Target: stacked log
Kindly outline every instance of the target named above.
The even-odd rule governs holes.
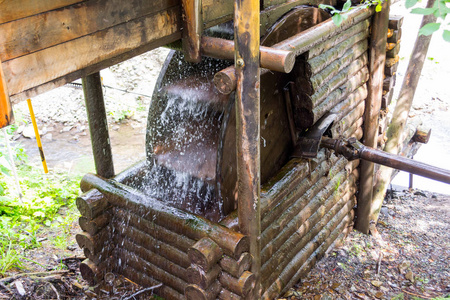
[[[99,282],[106,270],[121,274],[142,285],[164,283],[157,293],[166,299],[214,299],[230,295],[244,298],[253,291],[255,280],[254,274],[249,272],[251,259],[250,260],[248,237],[201,217],[166,205],[158,200],[152,199],[136,189],[113,180],[106,180],[88,173],[82,180],[83,189],[91,189],[77,200],[79,209],[84,212],[79,223],[92,225],[85,227],[87,232],[77,235],[78,244],[93,258],[83,263],[82,275],[88,279],[92,277],[91,283]],[[127,179],[136,177],[118,174],[117,179]],[[102,217],[100,206],[104,208],[105,217]],[[101,230],[93,229],[97,226],[106,226]],[[134,167],[134,172],[141,172],[139,168]]]
[[[381,109],[379,119],[379,127],[378,148],[383,150],[386,138],[385,135],[389,121],[388,115],[387,111],[393,97],[396,78],[396,74],[399,62],[399,55],[402,29],[401,29],[403,21],[403,16],[396,15],[392,15],[389,17],[388,30],[388,37],[386,47],[386,60],[383,85],[383,93],[381,105]]]

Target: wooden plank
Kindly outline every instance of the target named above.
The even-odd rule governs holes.
[[[12,123],[13,119],[12,107],[10,102],[9,95],[3,71],[1,64],[1,59],[0,62],[0,128],[7,126]]]
[[[99,64],[104,61],[118,57],[122,54],[129,52],[131,58],[143,49],[147,51],[155,47],[162,45],[160,40],[164,40],[164,44],[180,38],[180,7],[173,7],[164,12],[150,15],[98,32],[24,56],[3,63],[4,70],[10,94],[15,95],[29,90],[27,95],[37,93],[33,89],[47,83],[58,80],[57,86],[68,82],[61,77],[74,73],[93,65]],[[113,63],[102,63],[101,67],[107,67]],[[97,69],[100,65],[95,66],[91,72]]]
[[[44,12],[56,9],[70,5],[75,3],[79,3],[85,0],[19,0],[4,0],[0,2],[0,24],[30,16]]]
[[[202,10],[201,4],[202,0],[182,0],[183,16],[183,20],[182,43],[183,49],[185,56],[186,61],[197,63],[201,62],[200,43],[201,37],[203,29],[202,16],[201,12]]]
[[[234,6],[234,1],[230,0],[202,0],[202,18],[206,28],[219,24],[223,22],[231,20],[233,16]]]
[[[116,0],[91,0],[86,2],[73,5],[65,8],[47,12],[26,18],[0,25],[0,58],[3,62],[65,42],[147,15],[156,13],[177,5],[179,1],[175,0],[159,0],[155,1],[137,0],[128,1]]]

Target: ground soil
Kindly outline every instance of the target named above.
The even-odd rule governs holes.
[[[398,188],[389,193],[382,210],[378,227],[378,235],[369,236],[353,231],[339,248],[330,251],[326,257],[319,261],[313,270],[282,298],[287,299],[430,299],[449,296],[450,292],[450,192],[448,186],[414,180],[420,190],[405,190]],[[113,67],[102,72],[111,139],[116,171],[121,171],[134,162],[145,157],[145,138],[146,114],[156,77],[168,50],[158,49]],[[80,278],[78,265],[84,256],[73,238],[80,230],[76,221],[70,229],[72,238],[67,249],[63,250],[54,247],[49,239],[42,241],[43,247],[28,251],[27,257],[39,263],[41,267],[28,262],[29,272],[44,272],[32,276],[15,271],[11,272],[7,278],[0,279],[0,299],[113,299],[112,290],[116,291],[115,299],[125,299],[141,289],[124,279],[117,279],[113,283],[93,288]],[[32,99],[42,135],[45,154],[50,168],[70,174],[94,171],[90,146],[89,133],[80,85],[68,85]],[[448,134],[450,127],[449,117],[450,97],[448,90],[448,79],[450,75],[449,45],[442,42],[440,37],[434,37],[411,115],[420,115],[426,124],[433,128],[432,141],[420,149],[415,158],[450,169],[450,141]],[[401,57],[403,57],[397,76],[397,88],[401,85],[402,79],[417,30],[417,18],[407,16],[404,25]],[[35,163],[39,164],[40,160],[34,139],[23,137],[30,132],[29,125],[20,127],[15,139],[22,144]],[[14,106],[18,118],[28,119],[26,103],[19,103]],[[26,292],[26,296],[20,296],[20,282]],[[396,184],[408,185],[404,178]],[[401,7],[393,8],[405,14]],[[147,297],[151,291],[141,294]]]

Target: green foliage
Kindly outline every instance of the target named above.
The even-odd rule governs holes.
[[[427,24],[420,29],[419,33],[426,36],[430,35],[442,28],[443,30],[443,34],[442,36],[445,41],[450,42],[450,32],[448,29],[444,29],[443,27],[449,27],[450,23],[444,24],[444,26],[441,26],[447,16],[450,12],[450,0],[436,0],[432,8],[414,8],[413,7],[418,4],[418,0],[408,0],[404,3],[406,8],[413,8],[411,12],[412,14],[429,15],[434,14],[438,22],[432,23]]]
[[[65,207],[74,212],[76,198],[79,193],[79,187],[80,175],[69,178],[66,174],[54,173],[44,174],[41,168],[27,164],[28,160],[25,151],[20,145],[16,145],[13,149],[17,171],[23,195],[22,200],[16,195],[14,178],[7,172],[0,172],[0,247],[2,251],[0,255],[0,276],[12,268],[23,268],[22,262],[27,259],[23,254],[26,250],[40,247],[39,237],[47,226],[57,226],[61,236],[56,246],[62,246],[65,241],[66,248],[70,226],[77,215],[68,213],[65,219],[60,216],[61,208]],[[0,158],[6,158],[0,161],[1,170],[11,170],[11,163],[7,157],[5,147],[0,146]],[[13,129],[7,134],[13,134]]]
[[[332,14],[332,19],[334,23],[337,27],[341,25],[343,21],[347,19],[347,15],[343,14],[353,9],[351,0],[347,0],[343,6],[341,10],[338,9],[330,5],[321,4],[320,3],[319,8],[329,10],[330,14]],[[376,12],[377,12],[381,11],[384,0],[366,0],[361,2],[361,7],[367,8],[367,7],[371,6],[376,5],[376,9],[375,7]]]

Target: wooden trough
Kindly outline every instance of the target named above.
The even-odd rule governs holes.
[[[284,293],[313,267],[314,263],[342,241],[353,226],[355,209],[360,228],[364,231],[368,223],[359,203],[370,202],[374,179],[374,163],[350,161],[328,149],[321,149],[313,159],[289,157],[299,138],[325,117],[331,114],[336,116],[327,133],[330,138],[355,138],[372,147],[383,146],[386,127],[386,109],[392,98],[392,90],[398,58],[401,17],[388,20],[389,8],[387,1],[379,14],[371,8],[357,8],[346,13],[346,18],[338,27],[318,8],[302,7],[306,11],[314,11],[314,20],[284,37],[278,36],[260,48],[260,38],[282,17],[301,5],[340,4],[333,1],[289,1],[277,0],[255,1],[208,0],[124,1],[117,0],[59,1],[24,1],[0,2],[0,57],[1,67],[0,96],[2,112],[1,126],[11,121],[9,100],[19,101],[82,77],[91,132],[97,175],[89,174],[82,179],[81,188],[84,194],[76,200],[81,216],[79,222],[83,232],[75,237],[87,258],[80,267],[83,277],[92,284],[100,283],[107,272],[121,274],[144,287],[163,283],[156,293],[167,299],[272,299]],[[234,64],[206,78],[211,89],[207,95],[221,105],[234,102],[233,148],[230,163],[232,175],[213,182],[215,191],[230,177],[235,189],[229,189],[230,199],[217,198],[220,217],[201,216],[185,206],[170,205],[141,189],[154,163],[155,145],[151,145],[149,158],[119,174],[114,173],[99,74],[99,70],[154,48],[171,43],[173,48],[181,38],[186,61],[199,63],[204,55],[220,59],[236,60]],[[283,106],[284,131],[275,133],[284,136],[284,152],[277,157],[282,164],[267,171],[266,162],[272,153],[264,148],[265,123],[271,114],[265,99],[260,104],[260,91],[273,91],[259,85],[269,81],[271,73],[278,73],[283,83],[271,96]],[[234,41],[202,35],[204,30],[234,19]],[[406,142],[412,141],[416,132],[413,128]],[[219,135],[218,145],[225,138]],[[13,28],[21,28],[22,35]],[[386,49],[387,63],[384,67]]]

